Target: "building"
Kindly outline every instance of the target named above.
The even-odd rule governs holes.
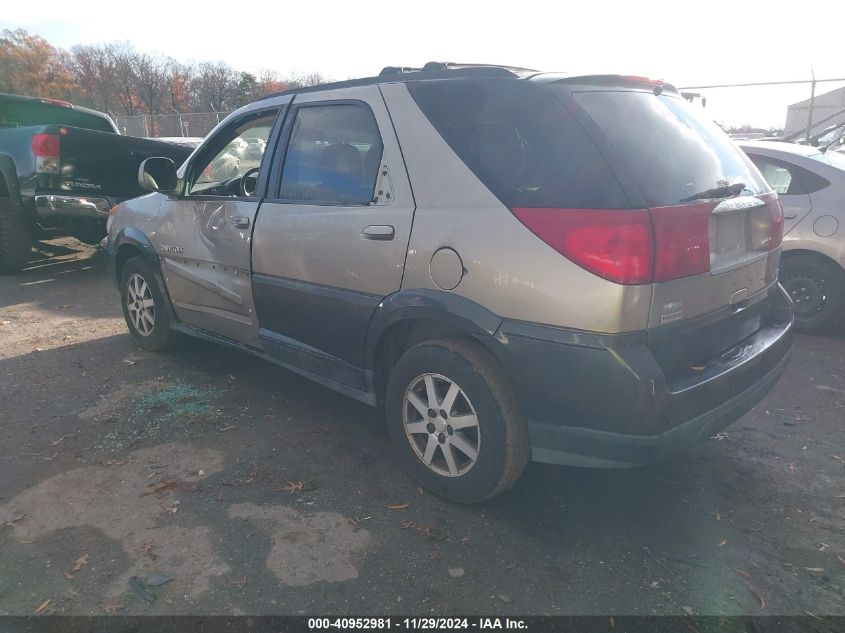
[[[822,94],[816,94],[814,102],[812,135],[816,135],[832,125],[845,122],[845,87]],[[802,134],[806,131],[810,104],[810,100],[809,99],[790,105],[787,109],[787,117],[784,132],[784,137],[801,133],[800,139],[804,139]]]

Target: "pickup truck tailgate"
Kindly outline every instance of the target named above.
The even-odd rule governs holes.
[[[146,192],[138,186],[137,176],[140,163],[147,158],[155,156],[169,157],[179,166],[189,155],[193,149],[174,144],[147,139],[93,131],[79,128],[63,127],[59,129],[60,145],[60,188],[64,191],[80,194],[115,196],[121,198],[136,197]]]

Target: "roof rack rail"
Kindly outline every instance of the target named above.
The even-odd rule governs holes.
[[[437,61],[428,61],[421,68],[417,67],[403,66],[388,66],[383,68],[378,75],[380,77],[405,73],[416,72],[439,71],[478,68],[494,68],[506,70],[513,72],[526,72],[535,73],[540,72],[535,69],[531,69],[522,67],[497,64],[471,63],[439,62]]]
[[[417,72],[423,69],[413,67],[403,66],[387,66],[380,71],[378,75],[379,77],[400,74],[410,72]]]
[[[374,85],[396,81],[426,80],[433,79],[451,79],[461,77],[496,78],[524,78],[525,74],[536,73],[536,71],[488,64],[457,64],[441,62],[429,62],[422,68],[398,66],[389,66],[382,69],[378,76],[331,82],[305,87],[289,89],[261,97],[258,101],[262,101],[287,94],[301,94],[317,91]]]

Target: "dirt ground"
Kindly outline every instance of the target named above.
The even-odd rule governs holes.
[[[25,273],[0,280],[0,614],[492,614],[845,614],[845,336],[797,338],[792,362],[776,390],[740,422],[677,460],[648,469],[624,471],[581,470],[533,464],[511,492],[481,506],[459,507],[422,492],[401,470],[376,412],[274,366],[204,342],[187,341],[168,354],[145,353],[133,347],[100,255],[71,239],[42,243],[40,256]],[[147,602],[129,585],[132,577],[169,582],[148,589],[155,601]]]

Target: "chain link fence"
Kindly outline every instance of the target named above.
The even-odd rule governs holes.
[[[205,112],[207,113],[164,114],[152,115],[114,116],[115,123],[122,134],[130,136],[143,137],[203,137],[208,134],[219,121],[224,119],[229,113],[225,112]]]

